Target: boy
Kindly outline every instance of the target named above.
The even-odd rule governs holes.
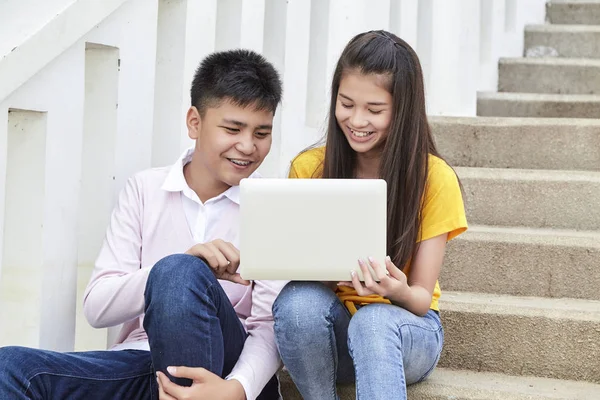
[[[186,117],[189,135],[196,143],[172,167],[147,170],[137,174],[128,181],[114,209],[104,242],[84,298],[84,312],[91,325],[98,328],[123,324],[114,351],[63,353],[17,347],[0,348],[0,398],[21,399],[139,399],[156,398],[158,387],[154,370],[172,376],[174,391],[191,391],[199,399],[279,399],[278,384],[275,374],[280,362],[274,339],[271,306],[284,282],[244,281],[236,272],[239,265],[238,237],[239,181],[252,176],[270,150],[272,122],[282,91],[279,74],[263,57],[250,51],[236,50],[212,54],[203,61],[195,74],[191,90],[191,105]],[[175,372],[170,366],[195,367],[191,376]],[[177,398],[175,393],[169,395],[161,390],[161,398]]]

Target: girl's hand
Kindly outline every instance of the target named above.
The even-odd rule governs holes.
[[[157,371],[157,379],[159,387],[159,400],[206,400],[222,399],[233,400],[246,400],[245,392],[241,384],[235,379],[229,380],[225,380],[209,371],[203,368],[175,367],[168,367],[169,373],[175,377],[192,379],[193,383],[190,387],[181,386],[174,383],[163,373]]]
[[[351,272],[352,282],[340,282],[339,285],[353,287],[359,296],[365,296],[373,294],[377,294],[402,304],[402,300],[408,296],[410,289],[407,282],[407,277],[400,269],[396,267],[388,256],[385,261],[385,268],[371,257],[367,261],[375,273],[380,282],[375,281],[372,276],[365,261],[359,260],[358,262],[364,278],[364,285],[359,279],[358,274],[354,271]]]

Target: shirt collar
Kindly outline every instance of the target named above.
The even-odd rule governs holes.
[[[189,187],[187,184],[183,171],[184,166],[191,161],[192,155],[194,151],[194,148],[189,148],[183,152],[175,164],[171,166],[168,174],[161,188],[164,190],[171,192],[175,192],[182,191]]]
[[[191,161],[194,151],[193,147],[184,151],[180,157],[170,169],[168,174],[161,188],[166,191],[173,192],[181,192],[192,191],[187,184],[183,171],[184,166]],[[239,205],[240,201],[240,191],[239,186],[233,186],[216,197],[207,201],[217,201],[225,197],[229,199],[233,202]],[[257,172],[253,172],[249,178],[259,178],[262,176]]]

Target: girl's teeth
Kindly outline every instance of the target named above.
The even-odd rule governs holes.
[[[352,130],[351,130],[354,135],[358,137],[365,137],[371,134],[373,132],[363,132]]]

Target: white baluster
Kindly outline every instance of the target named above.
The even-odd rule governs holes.
[[[215,51],[216,41],[217,5],[217,0],[205,0],[201,1],[187,0],[185,45],[184,53],[183,86],[181,90],[181,111],[178,116],[180,123],[180,146],[179,153],[193,144],[192,140],[188,136],[188,130],[185,121],[186,113],[190,106],[190,90],[194,74],[200,62],[209,54]],[[168,163],[172,163],[177,156],[175,154]]]
[[[80,43],[62,54],[9,97],[0,108],[5,109],[9,104],[13,109],[43,111],[48,113],[15,112],[14,116],[17,126],[9,125],[8,140],[7,188],[5,208],[3,270],[1,293],[3,303],[0,309],[4,323],[0,332],[2,344],[19,344],[58,350],[72,350],[74,341],[77,262],[77,229],[79,184],[81,172],[81,135],[83,124],[84,44]],[[14,186],[15,181],[23,186]]]
[[[418,2],[413,0],[390,0],[390,20],[389,24],[391,33],[392,32],[407,42],[411,47],[416,48],[417,43],[418,21]]]
[[[117,136],[117,112],[120,60],[119,49],[115,47],[87,43],[85,53],[85,100],[82,154],[81,153],[82,168],[78,231],[78,247],[77,310],[75,350],[101,349],[107,344],[107,330],[93,329],[83,315],[83,294],[91,275],[96,258],[105,235],[113,205],[114,194],[117,189],[115,183],[115,156]]]
[[[498,75],[498,60],[503,51],[505,40],[505,0],[481,0],[480,35],[480,71],[478,91],[495,91],[497,87]]]
[[[306,126],[307,95],[313,83],[308,80],[309,72],[309,46],[311,38],[311,2],[300,0],[290,0],[287,5],[285,42],[281,45],[284,53],[284,96],[281,111],[281,141],[279,171],[280,176],[287,175],[291,159],[300,151],[314,142],[318,139],[318,131]]]
[[[158,0],[132,0],[125,3],[122,7],[85,36],[85,41],[119,48],[120,63],[119,72],[116,138],[114,154],[114,189],[111,193],[113,205],[126,180],[136,172],[146,169],[151,165],[154,115],[155,76],[157,51],[157,39]],[[107,345],[112,344],[120,327],[113,327],[108,330]],[[173,141],[177,142],[178,126],[170,134]],[[177,147],[171,147],[170,151],[177,153]],[[106,225],[96,228],[106,230]],[[101,243],[97,243],[97,249],[100,249]]]
[[[154,93],[154,114],[151,164],[156,167],[169,165],[177,158],[182,147],[178,140],[184,117],[182,110],[184,83],[184,68],[186,53],[187,7],[188,1],[179,1],[159,0],[158,7],[158,25],[156,53],[156,71]],[[186,105],[189,106],[189,90]]]
[[[417,51],[424,69],[426,94],[429,114],[434,115],[475,115],[476,101],[476,94],[479,72],[479,0],[425,0],[419,2],[419,25],[417,45]]]

